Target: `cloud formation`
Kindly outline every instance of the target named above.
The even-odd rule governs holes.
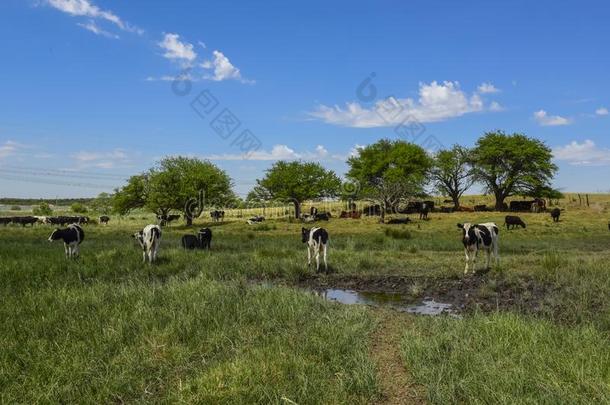
[[[373,106],[369,107],[364,106],[357,102],[346,103],[345,107],[320,105],[315,110],[308,113],[312,117],[329,124],[359,128],[389,127],[400,124],[406,120],[417,121],[424,123],[441,121],[461,116],[470,113],[483,111],[485,107],[481,98],[477,93],[469,95],[461,90],[458,82],[447,81],[440,83],[434,81],[429,84],[421,83],[419,87],[419,96],[417,100],[410,98],[399,99],[391,97],[375,102]]]
[[[179,35],[174,33],[166,33],[162,41],[158,42],[158,46],[162,48],[165,51],[163,55],[167,59],[180,61],[183,62],[193,62],[197,57],[197,55],[193,49],[193,45],[187,42],[182,42]]]
[[[537,123],[542,126],[563,126],[568,125],[572,123],[571,119],[563,117],[557,115],[553,116],[548,114],[545,110],[541,110],[534,112],[533,116]]]
[[[609,113],[608,109],[604,107],[599,107],[601,108],[596,109],[595,114],[598,116],[605,116],[609,114]]]
[[[103,36],[108,38],[117,39],[119,38],[119,36],[110,32],[104,30],[97,25],[94,20],[90,20],[89,22],[85,23],[77,23],[78,26],[91,32],[97,35]]]
[[[477,89],[479,93],[483,94],[487,94],[498,93],[500,90],[490,83],[481,83],[483,84],[479,85]]]
[[[606,148],[600,148],[591,140],[588,139],[581,143],[574,141],[567,145],[555,148],[553,152],[555,159],[566,162],[571,165],[580,166],[603,166],[610,165],[610,149]]]
[[[117,148],[109,152],[98,152],[80,151],[70,156],[75,160],[76,160],[79,168],[92,167],[103,169],[112,169],[121,166],[128,166],[131,160],[127,153],[122,149]]]
[[[204,69],[212,70],[212,74],[205,75],[204,78],[216,81],[230,80],[231,79],[240,81],[244,83],[252,83],[254,82],[243,78],[239,69],[232,64],[228,58],[221,52],[217,50],[213,50],[213,59],[204,61],[201,65]]]
[[[46,0],[46,3],[50,6],[60,11],[73,16],[88,17],[92,19],[97,19],[109,22],[113,24],[124,31],[133,32],[138,34],[142,34],[143,30],[126,22],[113,12],[108,10],[102,10],[92,2],[88,0]]]
[[[206,159],[219,161],[246,160],[268,161],[287,160],[300,160],[298,159],[308,160],[339,159],[338,155],[330,155],[329,151],[322,145],[317,145],[314,151],[297,152],[286,145],[281,144],[277,144],[269,151],[262,150],[256,151],[246,155],[240,154],[217,154],[206,156]]]

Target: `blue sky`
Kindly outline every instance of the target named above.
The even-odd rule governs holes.
[[[190,155],[211,159],[233,177],[238,193],[244,195],[275,159],[316,160],[342,174],[346,171],[345,158],[362,146],[383,138],[406,138],[434,150],[435,145],[472,144],[486,131],[497,129],[523,133],[543,140],[552,148],[560,169],[554,185],[568,191],[609,191],[610,168],[610,80],[610,5],[602,1],[502,1],[332,1],[286,2],[64,0],[3,0],[0,4],[0,196],[21,197],[68,197],[91,196],[119,185],[124,177],[143,171],[165,155]],[[225,139],[213,129],[212,120],[226,108],[241,124]],[[202,94],[216,106],[210,113],[198,114],[190,104]],[[244,130],[261,145],[246,155],[237,139]],[[402,121],[415,124],[416,132],[395,131]]]

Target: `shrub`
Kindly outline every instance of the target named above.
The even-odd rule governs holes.
[[[44,202],[42,202],[38,207],[34,207],[33,212],[34,215],[41,216],[48,216],[53,214],[53,212],[51,208],[48,203]]]
[[[21,207],[17,205],[14,205],[10,207],[10,210],[13,211],[21,211]]]
[[[78,203],[73,203],[70,208],[72,212],[76,213],[83,214],[87,213],[88,209],[87,208],[84,204],[80,203],[76,202]]]

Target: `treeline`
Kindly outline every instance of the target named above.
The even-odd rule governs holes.
[[[487,193],[495,198],[495,208],[501,210],[506,208],[505,199],[516,195],[544,198],[559,198],[560,193],[550,185],[558,168],[552,163],[552,150],[543,142],[520,133],[508,134],[501,131],[486,132],[471,149],[457,145],[431,154],[418,145],[400,140],[382,139],[358,150],[358,154],[347,159],[349,169],[343,179],[317,162],[279,161],[274,163],[251,191],[244,202],[234,194],[232,179],[226,173],[211,162],[188,157],[167,157],[146,172],[130,178],[126,185],[116,191],[111,200],[113,211],[123,215],[133,209],[144,208],[163,216],[173,209],[182,212],[188,224],[201,213],[204,207],[240,207],[245,203],[294,204],[296,217],[300,217],[300,208],[303,201],[327,198],[350,200],[370,200],[380,205],[382,216],[407,200],[428,196],[433,193],[450,198],[457,208],[463,194],[475,184],[481,185]]]
[[[39,205],[43,203],[51,205],[65,206],[69,206],[75,203],[86,205],[91,205],[95,198],[68,198],[52,199],[12,198],[0,198],[0,205],[29,206],[35,205]]]

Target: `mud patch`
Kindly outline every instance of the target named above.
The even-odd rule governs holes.
[[[552,287],[531,278],[516,278],[508,279],[500,275],[481,274],[462,278],[435,278],[392,276],[364,277],[335,275],[331,276],[312,276],[301,279],[298,283],[298,287],[312,290],[327,298],[345,303],[359,303],[378,306],[382,304],[406,311],[414,305],[425,306],[436,311],[444,309],[451,313],[468,313],[476,310],[486,312],[501,310],[508,310],[526,313],[537,313],[541,311],[545,300],[551,291]],[[425,308],[419,308],[420,312],[425,312]],[[452,306],[442,308],[446,304]]]

